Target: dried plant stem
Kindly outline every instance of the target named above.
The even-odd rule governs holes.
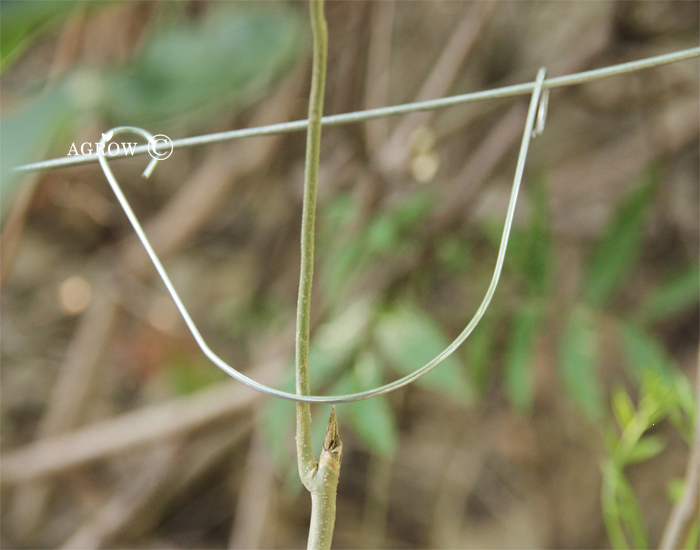
[[[310,10],[313,39],[313,55],[312,78],[309,106],[301,237],[301,264],[297,314],[296,351],[296,393],[303,395],[310,395],[309,364],[310,307],[313,275],[316,196],[320,157],[321,129],[326,73],[327,51],[327,29],[324,13],[323,0],[310,0]],[[335,521],[336,491],[342,455],[342,444],[338,436],[337,420],[334,407],[331,414],[319,464],[315,459],[311,445],[311,416],[309,403],[297,402],[296,407],[297,433],[296,437],[298,466],[301,480],[312,496],[312,513],[308,544],[309,549],[330,549]]]

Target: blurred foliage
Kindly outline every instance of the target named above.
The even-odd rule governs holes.
[[[13,167],[37,160],[55,143],[55,155],[67,154],[73,133],[80,120],[87,115],[97,116],[107,124],[141,126],[178,118],[192,122],[211,119],[226,111],[228,118],[239,109],[253,102],[289,70],[303,52],[305,30],[299,10],[277,6],[223,3],[215,9],[209,10],[201,20],[194,21],[177,16],[178,10],[166,11],[138,58],[133,63],[107,71],[76,69],[60,81],[37,92],[12,108],[3,110],[0,137],[3,209],[7,208],[18,185],[25,176],[11,171]],[[74,6],[74,2],[23,2],[2,3],[3,40],[16,42],[15,51],[46,29],[43,21],[54,21],[58,15],[66,16]],[[5,25],[11,28],[6,38]]]
[[[660,173],[650,168],[616,211],[608,229],[593,248],[580,298],[565,312],[558,343],[558,374],[566,395],[590,422],[602,427],[607,414],[600,374],[599,331],[612,313],[633,377],[645,385],[653,401],[684,435],[689,438],[693,396],[688,382],[647,328],[612,310],[610,303],[624,286],[641,254],[647,219]],[[531,188],[531,212],[529,222],[513,229],[503,279],[493,304],[465,346],[464,353],[454,355],[415,383],[419,386],[468,405],[487,390],[497,362],[503,359],[502,388],[513,408],[523,414],[530,414],[535,396],[535,370],[538,343],[546,330],[553,269],[552,238],[548,220],[545,177],[538,177]],[[346,323],[360,306],[354,304],[334,321],[320,326],[311,342],[311,362],[314,391],[325,389],[330,394],[350,393],[378,386],[393,378],[387,368],[402,376],[412,373],[443,351],[450,341],[444,328],[425,310],[416,305],[414,298],[395,298],[406,292],[386,294],[385,303],[365,304],[361,322]],[[405,197],[366,219],[352,194],[340,193],[321,212],[319,247],[323,264],[322,279],[330,307],[349,299],[344,291],[375,262],[395,257],[415,245],[412,241],[416,226],[432,209],[433,202],[423,193]],[[398,436],[392,411],[385,397],[339,406],[340,422],[350,429],[371,453],[391,458]],[[697,269],[693,266],[646,297],[641,318],[650,321],[698,304]],[[646,544],[647,539],[633,492],[618,466],[605,469],[616,501],[606,501],[606,506],[621,517],[633,537],[633,544]],[[269,439],[280,464],[289,469],[291,449],[286,444],[293,436],[293,404],[270,403],[267,414]],[[443,240],[436,253],[445,269],[459,274],[474,263],[469,241],[454,237]],[[623,459],[625,464],[647,460],[664,449],[659,438],[639,436]],[[636,412],[619,392],[615,395],[616,415],[628,422]],[[496,356],[497,327],[505,321],[509,325],[503,357]],[[517,304],[508,303],[508,290],[515,280],[522,285],[525,298]],[[494,253],[501,237],[492,226],[484,227]],[[314,426],[314,437],[320,445],[326,425],[319,421]],[[318,418],[326,418],[331,408],[319,406]],[[654,375],[655,385],[652,391],[648,378]],[[286,389],[294,388],[291,377]]]
[[[416,235],[416,229],[424,218],[430,213],[434,204],[434,197],[425,191],[404,196],[368,219],[364,219],[365,214],[355,195],[342,193],[335,197],[327,207],[325,212],[320,212],[321,220],[317,246],[323,259],[320,281],[327,296],[339,301],[345,297],[342,289],[351,288],[357,276],[361,274],[370,266],[384,259],[398,260],[403,257],[416,255],[417,251],[417,243],[411,237]]]
[[[505,392],[512,406],[517,410],[523,413],[529,412],[532,406],[534,383],[534,355],[536,351],[536,340],[541,324],[541,313],[537,303],[530,303],[519,308],[514,315],[512,331],[510,338],[504,366],[504,382]]]
[[[207,11],[202,20],[168,21],[150,40],[143,53],[133,64],[105,76],[103,86],[105,93],[101,105],[110,120],[138,125],[180,116],[194,119],[204,116],[211,118],[224,109],[238,108],[253,101],[291,67],[300,55],[305,26],[298,11],[291,9],[267,9],[263,6],[224,4],[219,9]]]
[[[204,358],[200,360],[192,360],[191,356],[187,355],[179,355],[163,363],[162,370],[166,377],[169,385],[177,395],[185,395],[194,393],[208,386],[218,383],[229,378],[220,369],[212,369],[209,361]]]
[[[619,388],[613,393],[612,406],[616,426],[608,426],[605,431],[605,439],[608,456],[603,464],[602,507],[606,528],[613,547],[617,549],[638,548],[649,548],[649,539],[640,504],[624,472],[626,466],[650,460],[660,454],[666,446],[665,440],[659,435],[646,433],[664,419],[669,419],[688,442],[691,435],[697,404],[693,403],[692,390],[686,378],[676,373],[672,383],[656,371],[647,371],[643,378],[639,403],[636,408],[626,390]],[[697,547],[697,518],[689,538],[689,548]],[[682,486],[675,485],[675,498],[679,498],[684,490]]]
[[[590,420],[599,421],[604,415],[602,392],[598,374],[598,345],[594,314],[583,305],[571,311],[565,325],[561,343],[560,372],[564,388],[568,394]]]
[[[19,185],[28,176],[12,171],[13,167],[38,160],[38,156],[47,151],[49,147],[79,113],[66,90],[56,88],[43,94],[20,110],[6,115],[4,110],[0,126],[0,201],[3,216],[10,205]]]
[[[641,305],[639,315],[642,320],[648,323],[653,323],[665,320],[696,307],[700,299],[700,265],[695,263],[671,277],[658,288],[653,291]]]
[[[607,450],[603,471],[602,510],[613,547],[649,547],[649,536],[636,493],[627,477],[626,467],[657,458],[667,446],[653,426],[666,421],[689,443],[696,404],[689,384],[657,326],[697,307],[700,300],[700,269],[694,257],[669,266],[660,283],[636,285],[647,242],[647,226],[663,175],[660,167],[650,166],[639,175],[633,189],[618,205],[605,232],[592,244],[583,269],[582,291],[562,308],[553,294],[558,257],[551,223],[547,171],[530,175],[523,189],[526,216],[513,228],[501,282],[490,307],[463,347],[407,391],[427,392],[451,406],[475,407],[502,397],[522,416],[536,415],[542,356],[553,351],[553,372],[564,395],[586,420],[601,430]],[[449,344],[475,309],[491,274],[503,226],[470,218],[467,230],[450,226],[434,234],[423,230],[436,205],[434,184],[405,189],[387,180],[371,199],[357,189],[342,187],[324,197],[318,213],[317,260],[319,311],[310,351],[312,392],[334,395],[368,390],[409,374],[435,357]],[[94,116],[103,124],[175,124],[215,128],[264,95],[306,52],[306,24],[303,11],[294,5],[213,2],[186,14],[185,3],[161,4],[138,55],[126,65],[99,72],[77,67],[58,82],[30,82],[31,95],[3,110],[0,143],[2,180],[0,200],[6,209],[20,178],[7,170],[50,153],[62,155],[81,119]],[[342,435],[376,458],[393,459],[399,447],[402,399],[396,394],[337,406]],[[85,2],[21,1],[0,2],[2,72],[7,70],[31,44],[50,34]],[[290,492],[300,487],[294,457],[294,403],[268,398],[262,415],[268,448]],[[174,394],[188,394],[222,380],[222,373],[195,355],[177,356],[164,361],[161,374]],[[280,326],[289,303],[261,291],[229,328],[241,340]],[[623,350],[631,390],[616,389],[609,400],[600,372],[610,339]],[[331,406],[313,407],[313,447],[318,450]],[[435,296],[451,284],[468,289],[458,306],[445,309]],[[375,277],[406,261],[412,272],[375,284]],[[669,498],[678,500],[684,489],[682,479],[668,480]],[[282,389],[294,392],[293,364],[289,363]],[[643,291],[628,307],[627,290],[641,286]],[[697,548],[698,521],[686,544]],[[111,3],[92,2],[88,9],[96,11]],[[631,397],[639,389],[638,405]]]
[[[607,234],[600,242],[592,257],[586,285],[586,299],[594,306],[603,306],[620,287],[636,262],[639,258],[644,237],[647,218],[659,178],[657,170],[649,169],[644,174],[639,186],[630,195],[617,212],[608,230]]]
[[[5,72],[35,40],[56,26],[64,22],[77,6],[87,6],[91,3],[69,0],[48,0],[38,1],[16,0],[3,0],[0,4],[0,71]],[[93,2],[92,6],[108,5],[108,2]]]
[[[418,310],[408,304],[399,304],[382,313],[375,329],[375,342],[380,352],[401,375],[409,375],[436,357],[448,346],[449,342],[441,327],[433,321],[427,312]],[[415,383],[462,402],[468,402],[473,393],[455,354],[446,359],[437,367],[419,379]]]

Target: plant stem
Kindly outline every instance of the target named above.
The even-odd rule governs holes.
[[[308,549],[330,549],[334,529],[336,510],[336,493],[342,456],[342,443],[338,435],[338,427],[335,407],[333,407],[331,413],[317,470],[313,480],[313,488],[310,489],[312,498],[312,511],[308,543]]]
[[[309,359],[310,307],[313,275],[316,197],[320,157],[321,129],[326,73],[327,49],[327,29],[324,14],[323,0],[311,0],[310,7],[313,47],[312,79],[309,106],[301,237],[301,264],[297,314],[296,351],[296,394],[306,395],[310,394]],[[310,405],[306,403],[296,403],[297,432],[296,437],[298,467],[301,480],[312,496],[312,513],[308,544],[309,549],[330,549],[334,527],[336,492],[342,455],[342,444],[339,438],[335,407],[332,411],[319,464],[315,459],[311,445],[311,422]]]

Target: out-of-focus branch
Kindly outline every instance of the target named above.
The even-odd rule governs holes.
[[[263,396],[237,382],[230,381],[186,397],[177,398],[166,403],[151,406],[68,433],[40,440],[27,446],[5,453],[0,470],[0,482],[4,485],[17,484],[33,479],[49,476],[107,456],[111,456],[132,448],[182,435],[218,420],[246,410]],[[278,359],[251,372],[257,379],[268,379],[271,373],[277,371]]]
[[[700,351],[699,349],[696,386],[696,412],[694,436],[694,442],[689,455],[684,481],[684,489],[682,497],[675,503],[668,520],[659,546],[660,550],[672,550],[682,547],[682,536],[687,530],[692,521],[698,519],[698,509],[700,502],[700,391]]]

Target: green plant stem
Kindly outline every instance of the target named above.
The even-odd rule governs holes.
[[[334,529],[336,510],[336,494],[342,456],[342,443],[338,435],[338,427],[335,407],[333,407],[331,413],[317,470],[312,482],[312,489],[310,489],[312,500],[312,511],[308,543],[308,549],[330,549]]]
[[[310,322],[310,310],[313,273],[316,197],[320,157],[321,129],[326,73],[327,51],[327,29],[324,14],[323,0],[311,0],[310,7],[313,47],[312,79],[309,106],[301,237],[301,264],[297,314],[296,351],[295,355],[296,373],[296,393],[303,395],[310,395],[309,354]],[[315,459],[311,445],[311,422],[310,405],[306,403],[296,403],[296,438],[298,467],[301,480],[312,496],[312,513],[308,544],[309,549],[330,549],[334,527],[336,492],[342,455],[342,444],[338,436],[337,416],[333,407],[319,464]]]

